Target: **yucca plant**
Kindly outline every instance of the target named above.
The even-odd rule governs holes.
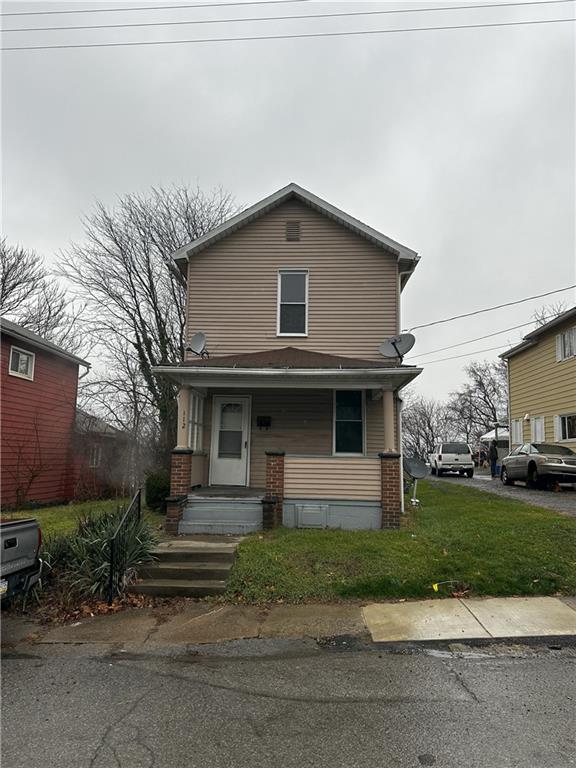
[[[110,580],[110,543],[119,525],[124,511],[120,511],[85,517],[79,521],[77,533],[69,538],[69,553],[64,577],[72,591],[78,595],[99,597],[103,599],[107,596]],[[134,577],[138,563],[153,559],[152,550],[156,543],[155,535],[146,520],[129,517],[115,539],[115,555],[116,571],[120,576],[115,586],[118,595],[122,592]]]

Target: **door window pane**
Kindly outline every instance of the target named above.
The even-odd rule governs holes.
[[[242,452],[242,431],[224,431],[220,430],[219,435],[218,458],[235,458],[240,459]]]
[[[233,430],[242,429],[242,405],[239,403],[231,403],[227,404],[223,404],[221,410],[221,417],[220,430]]]

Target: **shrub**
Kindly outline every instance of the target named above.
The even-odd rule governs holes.
[[[97,516],[86,516],[79,521],[77,531],[66,538],[67,546],[59,542],[59,549],[55,557],[58,575],[63,586],[67,587],[69,592],[78,596],[106,598],[108,594],[110,571],[110,540],[114,535],[124,511],[102,513]],[[121,593],[129,582],[135,577],[137,563],[153,559],[152,550],[157,541],[147,520],[130,517],[116,540],[115,555],[117,566],[121,575],[117,592]]]
[[[164,470],[150,471],[146,476],[145,487],[145,493],[146,503],[149,508],[165,512],[165,498],[170,495],[170,476],[168,471]]]

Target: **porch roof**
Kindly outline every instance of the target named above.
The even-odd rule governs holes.
[[[183,386],[210,387],[222,387],[227,386],[268,388],[339,388],[343,386],[358,389],[380,388],[394,390],[402,387],[417,376],[423,370],[414,366],[395,365],[391,360],[366,360],[304,350],[293,347],[278,349],[186,361],[178,365],[160,366],[153,369],[155,374],[165,376]]]

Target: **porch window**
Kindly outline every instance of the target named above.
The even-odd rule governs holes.
[[[34,370],[35,354],[13,346],[11,348],[9,368],[9,374],[15,376],[31,380],[34,378]]]
[[[204,415],[204,399],[192,392],[190,395],[190,403],[189,407],[190,421],[189,445],[193,450],[198,451],[202,450],[203,446],[203,431],[204,425],[203,421]]]
[[[335,391],[334,398],[334,453],[339,454],[364,454],[364,404],[362,391],[341,391]]]
[[[278,298],[277,321],[277,334],[291,336],[307,336],[308,296],[308,270],[281,270],[278,274]]]

